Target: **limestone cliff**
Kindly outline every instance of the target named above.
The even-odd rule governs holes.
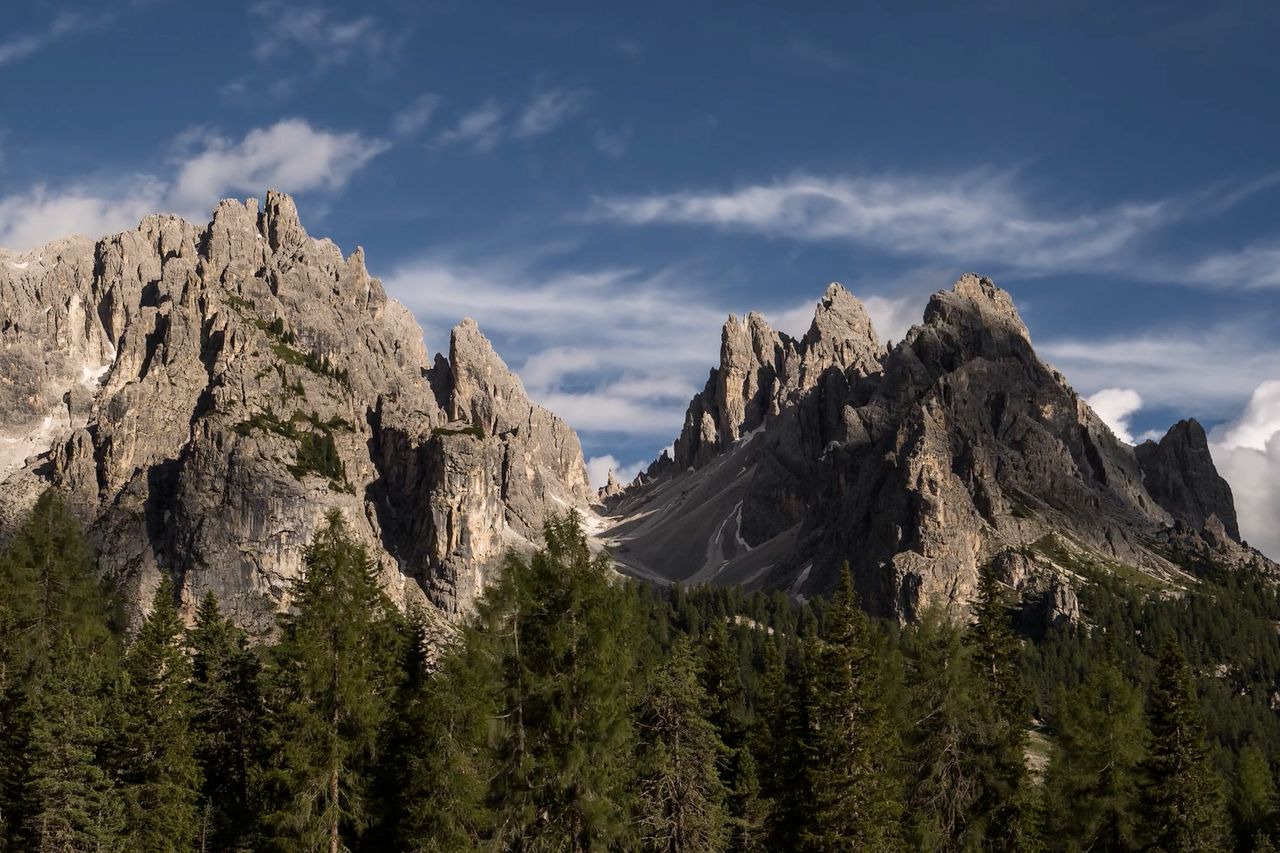
[[[398,601],[421,599],[446,618],[468,610],[504,549],[534,536],[549,508],[586,505],[589,493],[578,438],[562,421],[533,403],[471,320],[454,328],[449,356],[429,361],[417,322],[366,270],[361,249],[345,256],[332,242],[309,237],[289,196],[271,191],[264,203],[224,201],[204,227],[170,216],[149,216],[136,229],[100,240],[66,239],[24,254],[0,256],[0,522],[12,522],[47,484],[62,490],[89,524],[104,573],[120,580],[133,606],[145,602],[163,572],[173,577],[187,609],[210,589],[242,623],[266,628],[301,568],[302,549],[328,509],[339,507],[371,549],[386,587]]]

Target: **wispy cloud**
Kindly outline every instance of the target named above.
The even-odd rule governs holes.
[[[551,88],[536,93],[529,103],[524,107],[513,129],[513,134],[518,138],[530,138],[543,135],[550,132],[584,109],[587,94],[585,90],[579,89]]]
[[[459,144],[467,145],[482,153],[492,151],[504,135],[503,120],[508,109],[491,98],[478,107],[462,115],[451,128],[439,134],[436,139],[436,144],[440,146]]]
[[[844,241],[870,246],[893,254],[952,259],[997,261],[1022,270],[1049,271],[1112,259],[1140,237],[1167,222],[1173,213],[1169,201],[1128,203],[1066,215],[1039,210],[1017,183],[1017,173],[978,170],[952,176],[805,176],[728,191],[696,191],[597,199],[596,212],[600,217],[631,225],[686,224],[740,230],[806,241]]]
[[[1220,184],[1183,195],[1147,200],[1134,200],[1070,210],[1049,206],[1027,187],[1018,170],[976,169],[953,175],[931,176],[889,174],[802,176],[730,190],[698,190],[597,198],[589,218],[636,226],[686,225],[744,232],[808,242],[848,242],[893,255],[1034,275],[1075,271],[1118,273],[1142,280],[1257,288],[1280,286],[1280,241],[1186,259],[1159,252],[1148,244],[1150,238],[1173,226],[1218,215],[1277,184],[1276,174],[1243,184]]]
[[[143,174],[105,180],[92,178],[59,187],[39,184],[23,191],[0,197],[0,246],[23,250],[73,233],[95,237],[134,226],[145,214],[163,211],[175,212],[198,220],[207,215],[217,201],[231,193],[258,194],[271,185],[290,192],[340,189],[359,170],[386,148],[388,143],[353,132],[326,131],[300,119],[286,119],[266,127],[254,129],[235,140],[207,129],[195,128],[174,140],[173,179]]]
[[[69,36],[103,25],[109,18],[99,15],[90,15],[82,12],[66,11],[59,14],[42,30],[14,35],[0,42],[0,66],[16,63],[26,59],[47,47]]]
[[[1140,332],[1101,338],[1067,337],[1039,341],[1037,351],[1063,372],[1076,388],[1088,394],[1103,388],[1133,388],[1149,406],[1168,407],[1214,419],[1231,417],[1262,381],[1280,376],[1280,345],[1270,330],[1244,322],[1185,328],[1167,326],[1155,332]]]
[[[786,59],[813,66],[820,69],[833,72],[844,70],[849,67],[850,62],[844,55],[807,37],[793,36],[773,50]]]
[[[323,8],[292,3],[281,0],[267,0],[251,7],[250,11],[254,19],[255,39],[252,46],[252,55],[261,62],[283,58],[296,51],[310,55],[319,69],[345,64],[355,58],[374,61],[384,57],[391,43],[386,30],[378,20],[372,16],[340,17]]]
[[[622,157],[626,152],[629,146],[632,133],[630,126],[614,132],[604,128],[599,128],[593,133],[592,140],[597,150],[609,157],[616,159]]]
[[[419,133],[428,125],[438,109],[442,100],[438,95],[431,93],[424,93],[397,112],[392,119],[392,132],[399,137],[408,137]]]
[[[434,143],[437,147],[463,145],[481,153],[490,152],[503,142],[529,140],[551,133],[582,112],[589,94],[586,89],[554,88],[537,88],[524,104],[515,108],[491,98],[457,118],[453,125],[436,136]]]

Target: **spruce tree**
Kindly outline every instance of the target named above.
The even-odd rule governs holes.
[[[1057,730],[1045,784],[1049,799],[1050,835],[1058,849],[1124,851],[1141,849],[1140,818],[1138,803],[1146,730],[1140,693],[1124,677],[1111,657],[1091,669],[1077,692],[1059,692]]]
[[[764,672],[762,682],[762,706],[753,746],[759,760],[761,789],[766,799],[764,834],[767,849],[784,850],[799,849],[813,799],[809,731],[813,680],[806,671],[806,658],[803,645],[796,645],[786,660],[776,643],[768,643],[765,648]]]
[[[184,651],[182,626],[177,613],[172,583],[165,575],[156,589],[151,608],[126,656],[120,705],[119,740],[115,756],[124,801],[126,848],[149,851],[189,851],[198,835],[197,802],[202,781],[195,757],[195,740],[191,727],[193,713],[189,683],[190,665]]]
[[[1147,820],[1149,849],[1170,853],[1188,851],[1218,851],[1227,848],[1226,825],[1220,780],[1212,766],[1203,720],[1198,709],[1191,673],[1178,643],[1172,637],[1163,646],[1148,701],[1149,724],[1151,740],[1145,765],[1145,785],[1141,799],[1142,811]]]
[[[293,609],[282,618],[280,642],[276,650],[276,718],[273,736],[272,783],[278,802],[267,820],[278,844],[288,849],[323,849],[335,853],[353,845],[368,821],[365,795],[381,731],[396,683],[398,631],[395,610],[380,588],[365,546],[353,537],[339,511],[332,510],[304,553],[305,574],[293,585]]]
[[[187,638],[192,652],[193,690],[193,732],[196,738],[196,756],[202,771],[203,785],[199,817],[199,847],[208,850],[235,850],[247,847],[254,822],[251,800],[251,773],[262,757],[265,712],[261,690],[261,662],[244,632],[223,616],[213,593],[208,591],[197,609],[195,623]]]
[[[884,693],[880,669],[868,619],[858,603],[847,563],[843,569],[840,589],[827,610],[825,636],[812,642],[808,671],[812,674],[814,703],[808,717],[809,729],[804,735],[811,760],[809,770],[811,799],[807,809],[808,825],[801,831],[805,850],[832,851],[855,849],[886,850],[897,846],[903,805],[898,770],[897,739],[881,697]]]
[[[688,639],[678,639],[664,663],[654,672],[638,712],[638,732],[640,745],[637,807],[640,835],[646,848],[657,853],[706,853],[725,849],[728,815],[725,809],[726,790],[717,769],[726,750],[715,727],[702,715],[708,699],[697,677],[695,660]]]
[[[577,513],[550,518],[544,527],[545,546],[527,562],[513,554],[508,557],[502,578],[482,609],[480,636],[488,641],[501,676],[498,703],[500,726],[494,755],[499,767],[490,792],[499,845],[517,849],[558,849],[580,851],[621,845],[629,833],[628,789],[634,736],[630,707],[634,694],[636,632],[630,597],[611,581],[611,561],[605,552],[592,557]]]

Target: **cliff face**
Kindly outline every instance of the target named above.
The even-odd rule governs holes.
[[[1156,453],[1139,452],[1119,441],[1058,373],[1038,359],[1011,298],[987,279],[968,275],[930,300],[923,318],[891,352],[883,353],[857,301],[834,285],[819,306],[813,330],[799,345],[768,331],[762,320],[748,319],[752,348],[744,351],[742,326],[732,319],[725,327],[721,364],[691,406],[673,459],[659,460],[638,482],[608,502],[615,521],[610,532],[621,562],[638,575],[786,588],[802,596],[830,589],[840,563],[849,560],[864,600],[876,613],[910,619],[931,603],[962,610],[973,596],[979,566],[1007,551],[1062,537],[1091,555],[1171,579],[1181,572],[1169,558],[1173,550],[1194,551],[1210,541],[1231,561],[1246,559],[1205,524],[1213,514],[1231,531],[1235,519],[1200,432],[1177,426]],[[787,370],[823,341],[808,370]],[[831,305],[839,305],[850,322],[830,324]]]
[[[242,622],[263,627],[286,601],[288,584],[301,570],[301,551],[328,508],[339,507],[369,546],[387,588],[397,600],[422,599],[445,618],[468,610],[504,548],[535,537],[549,508],[586,505],[588,489],[578,438],[561,420],[528,400],[521,385],[469,319],[453,330],[449,356],[429,361],[415,320],[367,274],[361,249],[345,257],[333,243],[307,236],[290,197],[272,191],[264,204],[223,201],[206,227],[165,216],[148,217],[137,229],[97,241],[64,240],[22,255],[0,254],[0,521],[13,521],[47,484],[61,489],[89,523],[104,572],[121,580],[133,604],[145,602],[163,572],[173,576],[187,608],[211,589]]]

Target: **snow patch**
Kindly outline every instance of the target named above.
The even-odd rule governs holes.
[[[20,270],[24,270],[28,268],[30,262],[15,262],[9,261],[8,264],[11,268]]]

